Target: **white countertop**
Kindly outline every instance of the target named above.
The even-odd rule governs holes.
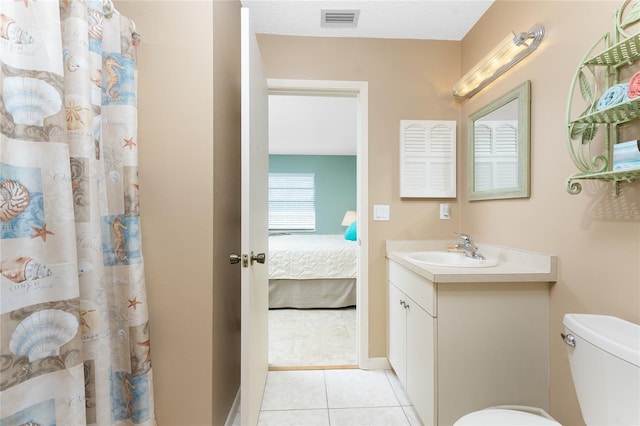
[[[435,266],[413,261],[408,257],[409,253],[420,251],[445,251],[458,241],[450,240],[386,240],[386,257],[434,283],[491,282],[557,282],[557,260],[556,256],[510,248],[485,244],[477,243],[479,253],[489,259],[498,259],[499,265],[492,267],[453,267]]]

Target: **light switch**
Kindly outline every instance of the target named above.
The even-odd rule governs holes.
[[[376,221],[389,221],[389,214],[390,210],[389,205],[374,205],[373,208],[373,220]]]

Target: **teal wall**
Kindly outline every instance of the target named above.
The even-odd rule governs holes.
[[[269,155],[269,171],[276,173],[315,173],[316,179],[316,234],[338,234],[343,233],[347,228],[340,225],[346,211],[351,210],[356,211],[356,156],[302,155]]]

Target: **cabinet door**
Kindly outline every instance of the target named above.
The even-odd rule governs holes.
[[[389,281],[389,297],[388,301],[389,305],[388,313],[389,317],[388,344],[388,359],[396,374],[400,381],[406,389],[407,370],[406,357],[406,314],[404,304],[400,304],[408,298]]]
[[[407,299],[408,305],[406,319],[406,330],[407,380],[405,387],[416,411],[425,425],[436,424],[435,413],[435,345],[434,333],[435,329],[435,319],[410,299]]]

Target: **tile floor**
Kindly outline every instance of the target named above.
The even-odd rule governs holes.
[[[320,426],[393,426],[397,425],[416,426],[422,425],[397,378],[392,370],[337,369],[327,370],[270,371],[268,375],[258,425],[263,426]]]

